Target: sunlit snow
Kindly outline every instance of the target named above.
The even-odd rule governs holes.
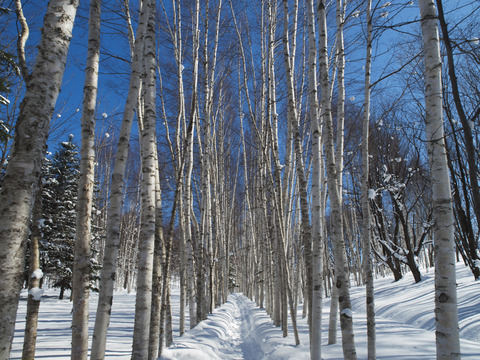
[[[179,289],[175,282],[172,291],[172,308],[174,331],[174,344],[163,352],[161,359],[256,360],[310,360],[307,319],[302,317],[303,304],[298,304],[298,326],[301,345],[295,346],[291,324],[287,338],[283,338],[281,329],[274,326],[269,316],[253,302],[241,294],[231,294],[226,304],[216,310],[203,322],[179,338]],[[378,278],[375,282],[376,328],[377,338],[377,358],[401,360],[435,359],[435,330],[433,269],[422,269],[422,282],[416,284],[410,274],[405,274],[404,278],[394,283],[392,277]],[[58,300],[58,291],[47,289],[41,302],[36,359],[70,359],[72,303],[68,300]],[[469,269],[459,262],[457,269],[457,281],[462,360],[480,360],[480,290]],[[135,295],[122,292],[115,294],[107,342],[106,360],[129,360],[131,355],[135,302]],[[365,288],[352,286],[351,291],[351,313],[353,320],[358,359],[367,359],[367,342],[365,308]],[[339,339],[336,345],[328,345],[328,322],[330,299],[326,298],[323,305],[322,338],[322,359],[339,360],[343,359],[340,327],[338,329]],[[27,294],[22,292],[11,359],[16,360],[21,359]],[[90,299],[90,336],[93,329],[98,294],[92,293]]]
[[[40,301],[42,296],[44,292],[44,290],[37,287],[32,287],[28,292],[31,296],[32,294],[33,299],[37,301]]]

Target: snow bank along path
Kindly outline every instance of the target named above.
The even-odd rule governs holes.
[[[209,315],[207,320],[202,322],[182,336],[177,338],[173,346],[164,350],[161,359],[165,360],[186,359],[206,360],[229,359],[237,360],[242,359],[248,360],[263,359],[265,355],[273,350],[270,345],[268,337],[271,332],[276,333],[280,330],[273,327],[270,319],[264,310],[259,309],[253,302],[241,294],[236,293],[230,295],[227,302]]]

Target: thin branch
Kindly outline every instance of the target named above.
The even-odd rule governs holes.
[[[25,51],[25,45],[27,40],[29,36],[29,28],[25,17],[24,17],[21,0],[15,0],[15,10],[17,18],[20,23],[21,27],[21,31],[18,37],[17,42],[17,46],[18,60],[21,74],[28,88],[29,78],[30,76],[26,62]]]

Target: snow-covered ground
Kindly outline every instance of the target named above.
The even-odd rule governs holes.
[[[189,331],[182,337],[175,336],[173,346],[163,352],[162,359],[222,360],[235,359],[258,360],[309,359],[307,323],[305,319],[299,319],[299,326],[301,345],[295,346],[291,329],[287,338],[283,338],[281,330],[274,327],[267,313],[241,294],[232,294],[226,303],[195,328]],[[433,271],[423,274],[423,281],[417,285],[409,275],[395,284],[390,278],[376,280],[377,338],[377,358],[397,360],[435,360],[434,314],[433,309]],[[48,290],[42,300],[37,345],[37,359],[70,359],[70,339],[71,303],[67,300],[58,300],[56,291]],[[462,340],[462,359],[480,360],[480,282],[474,282],[468,269],[459,264],[457,279],[458,284],[460,328]],[[132,339],[135,298],[133,294],[119,293],[115,295],[107,347],[107,359],[128,360],[130,356]],[[352,302],[358,359],[366,359],[366,322],[364,310],[364,288],[352,288]],[[339,330],[339,344],[326,346],[329,299],[324,302],[323,341],[322,358],[333,360],[342,360],[341,339]],[[26,293],[22,293],[13,348],[12,359],[20,359],[25,321]],[[178,291],[174,290],[173,307],[175,331],[178,336]],[[93,320],[97,297],[94,293],[91,298],[91,318]]]

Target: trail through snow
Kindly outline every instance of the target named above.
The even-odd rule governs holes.
[[[216,359],[229,360],[256,360],[264,357],[261,345],[265,340],[266,333],[260,333],[256,327],[255,318],[262,317],[262,313],[258,311],[254,303],[241,294],[236,293],[229,296],[228,301],[221,307],[215,310],[207,319],[179,338],[171,348],[164,350],[161,359],[167,360],[174,359],[185,359],[212,360]]]

